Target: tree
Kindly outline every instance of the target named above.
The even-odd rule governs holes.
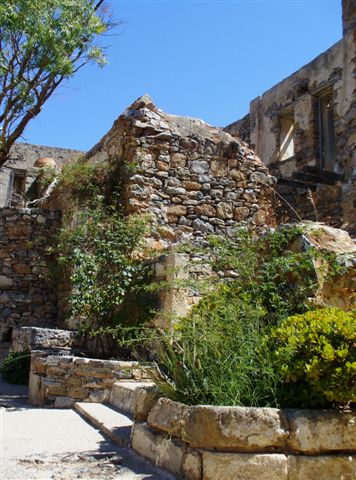
[[[0,0],[0,167],[7,161],[11,147],[22,134],[29,121],[39,114],[43,105],[63,81],[71,77],[81,68],[92,61],[102,67],[106,62],[103,48],[95,43],[97,38],[104,34],[112,24],[109,13],[103,6],[104,0]]]

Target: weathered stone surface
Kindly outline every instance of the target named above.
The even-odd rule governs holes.
[[[183,404],[164,398],[160,398],[155,404],[149,413],[147,421],[149,425],[162,431],[166,432],[175,437],[180,437],[182,430],[192,408]]]
[[[290,432],[287,442],[288,447],[294,450],[310,454],[321,453],[331,451],[351,451],[356,452],[356,415],[353,413],[346,413],[326,411],[310,410],[291,410],[287,412]]]
[[[53,329],[34,327],[29,327],[13,328],[12,341],[12,349],[17,352],[28,350],[32,350],[40,348],[63,347],[79,346],[79,341],[77,332],[74,332],[66,330]]]
[[[54,408],[72,408],[74,404],[76,401],[74,398],[59,396],[55,399],[54,406]]]
[[[201,453],[193,450],[187,450],[183,458],[182,467],[182,473],[186,479],[193,480],[201,480],[202,476],[202,462]]]
[[[233,407],[194,406],[190,410],[190,414],[185,416],[181,437],[192,447],[197,448],[217,449],[221,451],[262,451],[284,446],[288,433],[288,427],[286,419],[280,410],[271,408]]]
[[[287,457],[283,454],[233,454],[209,452],[204,451],[202,455],[203,459],[203,475],[202,480],[215,480],[219,479],[230,480],[285,480],[289,480],[287,466]]]
[[[184,455],[184,448],[176,443],[165,435],[154,432],[143,423],[134,423],[131,441],[131,446],[136,452],[152,461],[157,465],[165,468],[174,474],[180,477],[182,470],[182,466]]]
[[[314,480],[318,479],[323,480],[355,480],[356,476],[356,462],[355,457],[340,455],[324,455],[316,457],[310,457],[300,455],[302,456],[288,456],[288,471],[289,473],[288,480]]]

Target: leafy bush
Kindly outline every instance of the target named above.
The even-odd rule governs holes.
[[[68,227],[62,229],[59,240],[54,250],[58,255],[58,261],[72,288],[69,298],[69,313],[74,316],[84,317],[90,321],[91,327],[98,328],[107,325],[114,325],[116,320],[121,323],[128,319],[127,313],[123,306],[127,297],[140,290],[145,284],[150,269],[137,254],[142,245],[146,228],[144,219],[138,216],[125,217],[113,207],[108,207],[100,203],[84,211],[76,227]]]
[[[28,383],[30,367],[30,351],[19,352],[15,352],[11,350],[7,356],[0,367],[0,371],[2,374],[3,379],[10,383],[15,384],[26,384]]]
[[[270,348],[276,348],[276,365],[279,369],[285,383],[281,395],[281,400],[284,405],[291,406],[306,407],[310,406],[319,407],[327,406],[332,404],[343,405],[356,401],[356,310],[352,312],[345,312],[336,308],[325,308],[290,317],[282,322],[280,326],[272,330],[273,341]]]

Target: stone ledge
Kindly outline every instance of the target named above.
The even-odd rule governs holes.
[[[297,452],[309,454],[328,453],[342,453],[356,452],[356,417],[354,413],[344,413],[316,410],[281,410],[273,408],[233,407],[207,406],[187,406],[161,397],[154,405],[148,416],[148,425],[154,429],[180,439],[193,448],[201,448],[209,450],[217,450],[221,452]]]
[[[339,413],[330,411],[312,410],[286,410],[290,432],[287,441],[288,448],[296,451],[311,454],[330,452],[356,452],[356,417],[355,413]]]

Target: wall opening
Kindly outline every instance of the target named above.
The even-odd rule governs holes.
[[[24,200],[26,188],[26,170],[14,169],[13,168],[12,186],[11,199],[10,206],[17,206],[22,204]]]
[[[334,171],[336,154],[335,147],[334,114],[333,93],[329,90],[320,94],[317,98],[318,129],[318,139],[320,168],[329,171]]]
[[[279,160],[286,160],[294,156],[294,130],[295,132],[294,116],[293,112],[289,112],[280,115],[279,118],[280,131],[279,146],[280,144],[279,153]]]

